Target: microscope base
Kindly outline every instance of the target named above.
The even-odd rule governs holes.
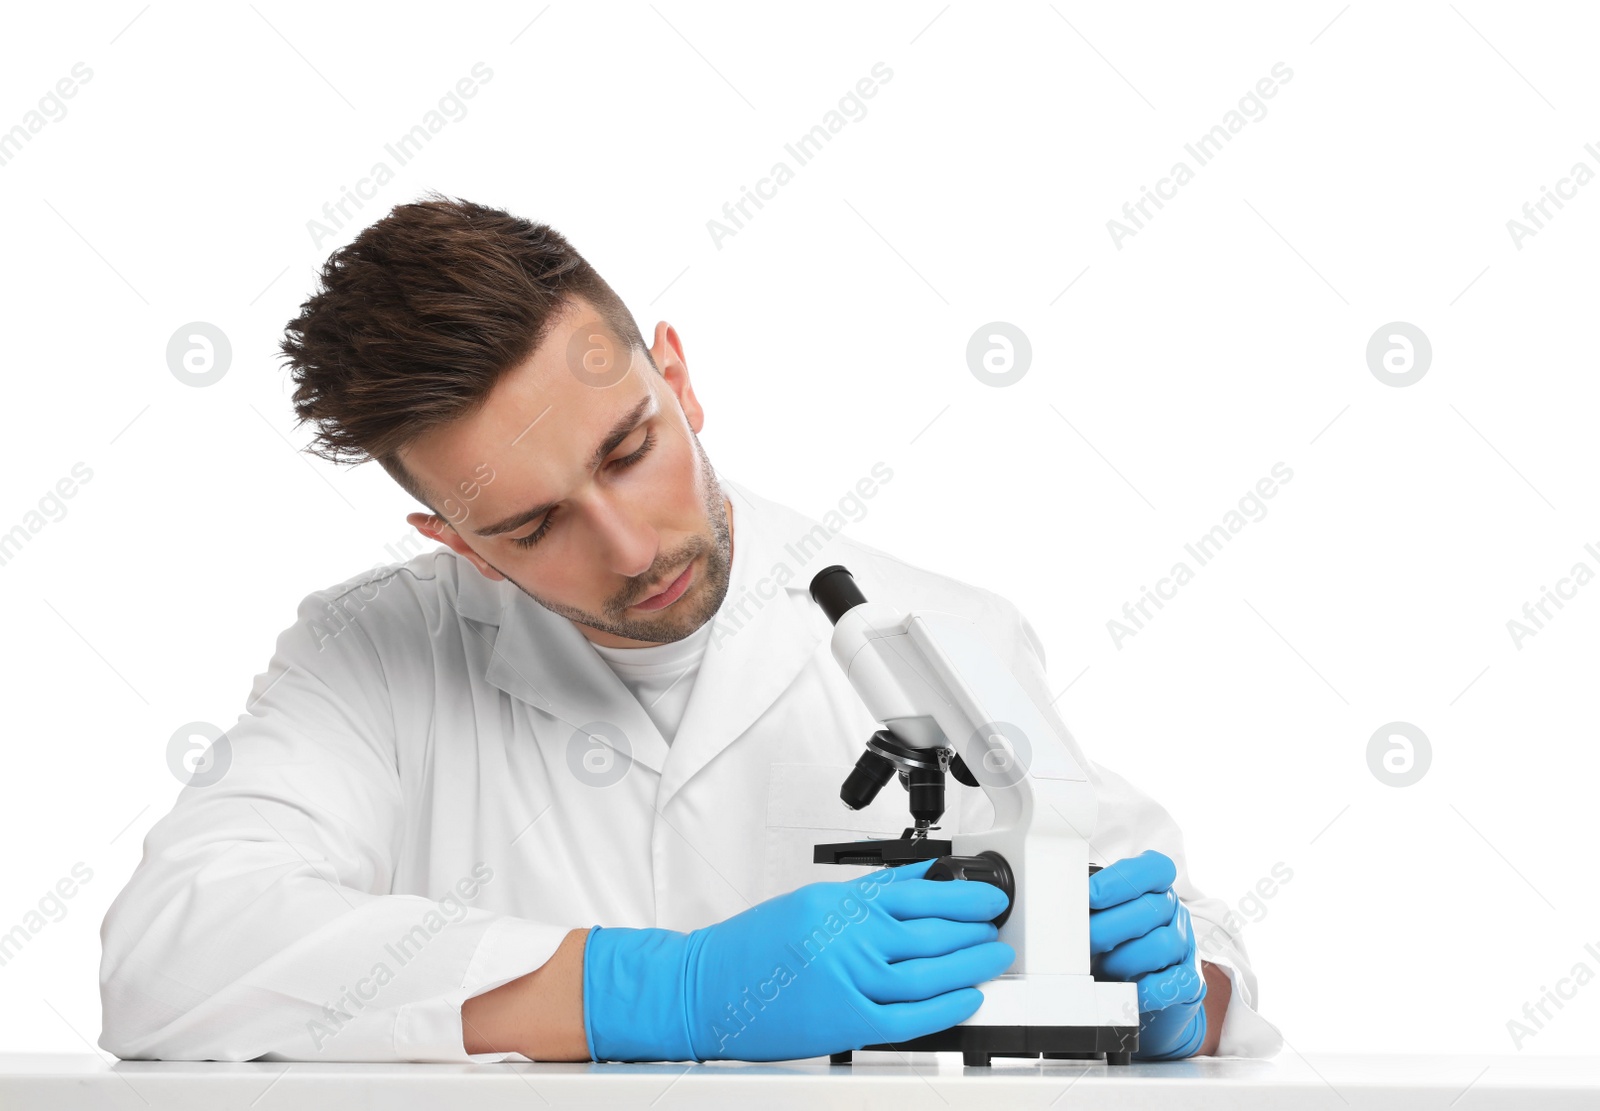
[[[1045,1027],[960,1025],[897,1044],[875,1044],[862,1047],[863,1051],[930,1052],[961,1051],[965,1067],[988,1067],[995,1056],[1057,1059],[1080,1059],[1097,1060],[1103,1055],[1107,1065],[1128,1065],[1138,1046],[1138,1027]],[[850,1064],[853,1059],[853,1050],[830,1055],[830,1064]]]

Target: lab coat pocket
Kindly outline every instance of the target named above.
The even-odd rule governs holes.
[[[770,766],[766,812],[765,851],[767,898],[815,881],[841,881],[868,874],[874,869],[866,866],[817,864],[812,861],[815,844],[898,837],[911,823],[908,794],[896,779],[886,784],[870,805],[857,811],[846,807],[838,794],[853,765],[775,763]],[[957,832],[958,807],[950,807],[932,836],[945,839]],[[947,801],[957,802],[954,792],[962,788],[952,783],[947,786]]]

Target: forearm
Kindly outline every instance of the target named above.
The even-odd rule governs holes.
[[[590,1059],[584,1026],[583,1003],[584,952],[588,929],[571,930],[548,961],[536,970],[463,1002],[461,1009],[464,1048],[470,1054],[514,1051],[536,1061],[586,1061]]]
[[[1198,1055],[1214,1054],[1221,1037],[1225,1017],[1231,994],[1231,980],[1222,968],[1207,961],[1201,961],[1202,969],[1207,985],[1207,993],[1203,1002],[1206,1016],[1207,1032]]]

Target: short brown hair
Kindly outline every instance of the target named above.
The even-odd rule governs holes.
[[[421,201],[400,205],[331,255],[322,268],[320,288],[302,304],[280,345],[296,387],[292,398],[299,424],[314,422],[317,432],[307,451],[335,463],[377,460],[399,485],[433,510],[428,493],[402,466],[397,452],[422,433],[470,414],[482,404],[501,376],[530,357],[574,296],[596,309],[617,342],[641,349],[656,366],[629,310],[589,263],[555,230],[496,209],[430,192]]]

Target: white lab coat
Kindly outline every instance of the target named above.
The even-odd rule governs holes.
[[[811,864],[813,843],[895,835],[909,822],[904,792],[891,782],[871,807],[852,813],[837,800],[841,782],[876,726],[829,652],[830,622],[807,593],[812,574],[833,562],[848,565],[870,599],[955,612],[976,621],[1042,704],[1051,701],[1040,644],[1030,624],[1005,597],[899,561],[723,478],[733,508],[734,550],[730,590],[672,746],[574,624],[442,547],[307,596],[227,736],[228,771],[211,786],[187,786],[145,837],[143,858],[102,922],[102,1047],[122,1058],[243,1060],[498,1061],[521,1054],[464,1052],[461,1002],[543,965],[570,929],[598,924],[691,930],[814,879],[846,879],[868,870]],[[1099,812],[1090,858],[1102,864],[1155,847],[1172,858],[1206,958],[1225,968],[1234,986],[1218,1053],[1269,1057],[1282,1045],[1279,1032],[1256,1012],[1257,983],[1228,907],[1189,882],[1180,831],[1164,809],[1106,766],[1089,763],[1052,716],[1097,785]],[[954,786],[942,835],[986,826],[989,812],[983,793]]]

